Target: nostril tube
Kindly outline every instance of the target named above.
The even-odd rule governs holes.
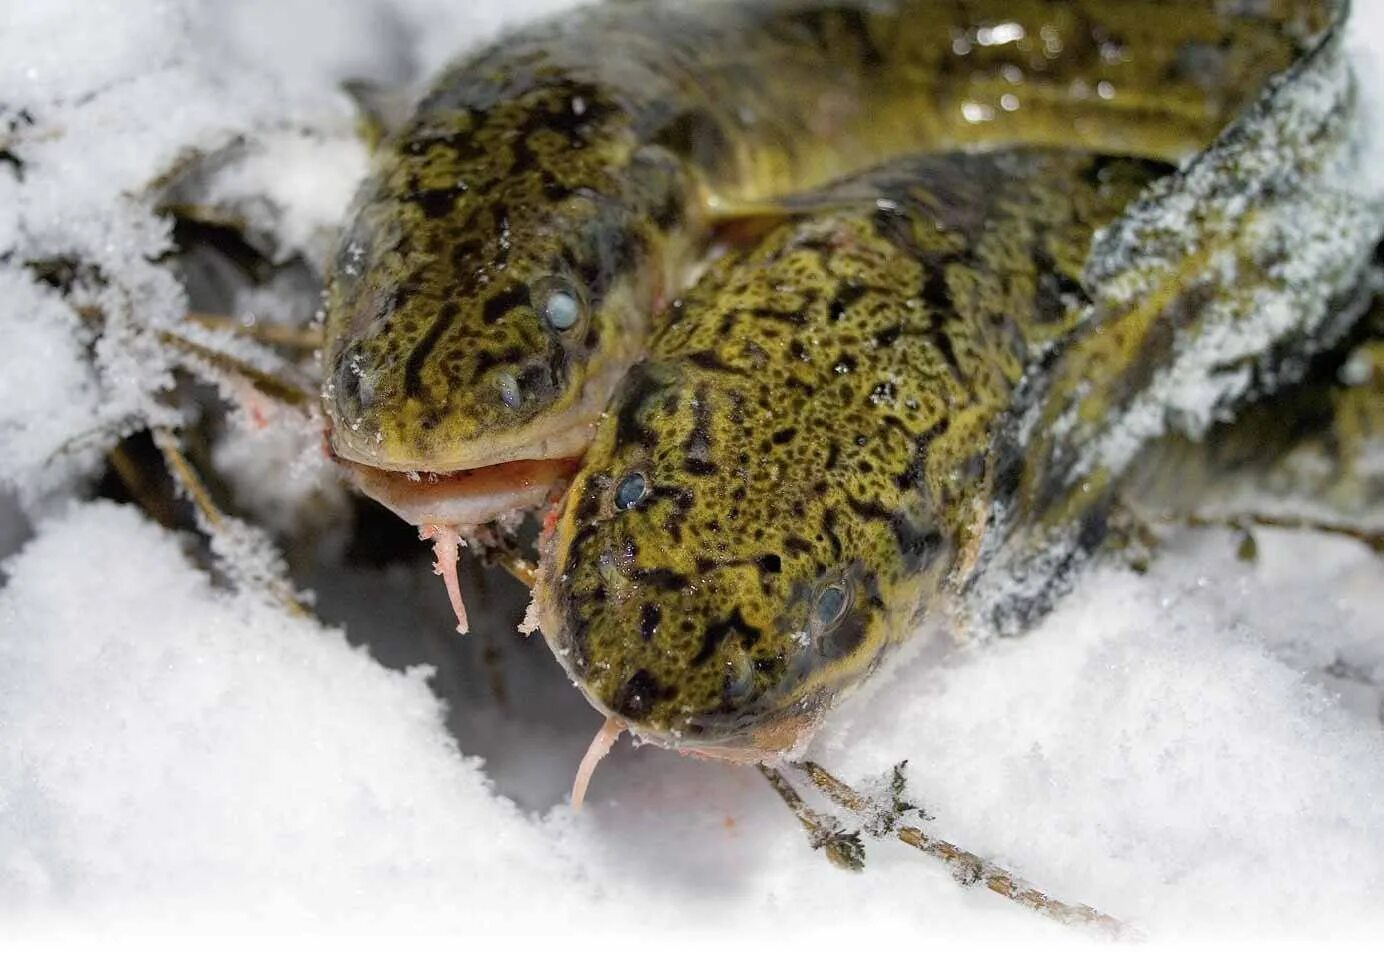
[[[501,402],[511,409],[516,409],[522,404],[523,396],[516,378],[511,373],[501,373],[496,375],[495,380]]]
[[[363,419],[378,410],[376,405],[381,396],[379,388],[379,370],[371,359],[360,345],[353,345],[342,352],[336,362],[330,378],[329,410],[344,424],[353,427],[361,423]]]
[[[335,394],[335,404],[344,415],[351,416],[359,415],[367,402],[367,390],[360,367],[360,358],[358,352],[353,349],[343,352],[338,360],[334,374]]]
[[[611,708],[620,715],[635,722],[647,719],[652,712],[664,691],[657,681],[647,670],[641,669],[620,685],[611,701]]]

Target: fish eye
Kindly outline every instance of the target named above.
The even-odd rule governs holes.
[[[535,311],[548,326],[558,331],[566,331],[576,326],[584,316],[585,306],[582,296],[572,284],[564,279],[551,276],[534,284],[531,294],[531,303]]]
[[[626,475],[617,485],[614,498],[615,506],[618,510],[628,510],[634,507],[644,500],[648,493],[648,486],[645,477],[637,472]]]
[[[814,611],[815,622],[824,629],[836,624],[844,615],[848,605],[848,600],[846,592],[841,586],[833,584],[823,587],[817,595]]]

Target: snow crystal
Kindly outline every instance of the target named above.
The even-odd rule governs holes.
[[[228,430],[215,444],[212,460],[218,474],[230,484],[236,509],[253,517],[258,524],[283,535],[309,532],[345,519],[347,489],[321,447],[321,424],[313,417],[279,409],[263,426],[243,423]]]
[[[347,136],[330,137],[297,130],[273,131],[260,136],[255,143],[215,172],[204,186],[203,200],[221,209],[239,213],[250,229],[277,238],[276,256],[281,260],[296,253],[313,262],[326,260],[344,211],[366,169],[366,153]]]
[[[82,441],[98,416],[98,390],[83,350],[88,336],[79,318],[56,293],[22,273],[0,267],[0,299],[8,310],[0,325],[0,354],[11,356],[0,389],[0,443],[6,450],[0,454],[0,483],[20,488],[27,505],[69,487],[72,480],[95,463],[94,440]]]

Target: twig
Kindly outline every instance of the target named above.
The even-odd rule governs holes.
[[[157,427],[152,430],[153,441],[163,456],[173,480],[192,504],[203,532],[211,537],[229,531],[231,521],[217,507],[204,483],[182,451],[176,435],[167,428]],[[311,612],[296,597],[287,583],[278,579],[271,579],[266,582],[270,592],[293,616],[308,616]]]
[[[486,561],[492,562],[506,571],[526,588],[532,590],[538,582],[538,570],[536,565],[531,561],[511,552],[501,551],[493,551],[486,554]]]
[[[323,348],[324,338],[321,328],[303,328],[272,324],[246,324],[229,316],[202,312],[189,312],[186,316],[188,320],[205,328],[244,336],[265,344],[282,346],[307,351],[314,351]]]
[[[178,334],[166,330],[157,332],[160,340],[207,364],[213,370],[242,379],[252,388],[271,400],[297,408],[309,406],[316,400],[315,396],[306,389],[285,381],[246,362],[192,341]]]
[[[516,550],[514,543],[493,526],[479,526],[472,529],[471,549],[477,553],[481,564],[487,566],[498,566],[503,569],[527,589],[531,590],[536,586],[538,579],[538,570],[536,564],[520,555]]]
[[[171,476],[193,505],[204,525],[213,530],[221,528],[224,524],[225,518],[212,499],[205,485],[182,451],[176,436],[168,428],[157,427],[152,430],[153,441],[163,457]]]
[[[1116,937],[1133,935],[1131,929],[1122,922],[1085,904],[1070,904],[1053,898],[1004,869],[941,839],[932,837],[915,827],[906,826],[898,829],[896,835],[900,841],[947,862],[958,872],[958,880],[965,873],[964,884],[982,880],[991,891],[1067,925],[1095,927]]]
[[[959,882],[967,886],[981,881],[991,891],[1067,925],[1094,927],[1113,936],[1126,937],[1133,935],[1133,931],[1120,921],[1084,904],[1069,904],[1055,899],[1004,869],[947,841],[932,836],[913,826],[897,826],[899,805],[885,809],[844,783],[814,762],[802,762],[798,766],[828,799],[862,817],[874,820],[889,818],[887,833],[892,833],[902,842],[946,862]]]
[[[1291,516],[1276,516],[1257,514],[1241,514],[1225,517],[1205,517],[1193,514],[1185,517],[1185,524],[1192,528],[1230,528],[1244,532],[1245,524],[1268,528],[1300,530],[1344,537],[1360,542],[1371,549],[1374,553],[1384,555],[1384,531],[1376,532],[1346,525]]]
[[[107,453],[107,459],[116,477],[135,503],[162,526],[170,529],[177,527],[177,520],[166,500],[152,487],[147,476],[132,457],[124,444],[118,444]]]
[[[839,868],[854,871],[863,870],[865,855],[864,847],[857,832],[846,833],[837,819],[828,815],[823,815],[809,808],[781,772],[761,763],[757,768],[800,822],[808,835],[812,849],[824,849],[829,860]]]

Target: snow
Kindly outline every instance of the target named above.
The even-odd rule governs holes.
[[[341,518],[348,492],[328,459],[320,451],[320,427],[315,421],[293,412],[274,411],[264,426],[240,425],[225,432],[214,448],[212,458],[216,471],[229,481],[236,510],[252,517],[258,525],[285,536],[325,529]],[[276,464],[274,479],[265,479],[265,463],[268,459]]]
[[[0,413],[0,436],[6,451],[0,455],[0,483],[21,489],[23,497],[31,502],[62,489],[80,472],[89,471],[100,459],[92,446],[82,446],[82,438],[98,414],[98,388],[83,353],[85,332],[78,318],[54,291],[40,285],[17,270],[0,268],[0,300],[6,303],[5,321],[0,322],[0,354],[25,355],[27,359],[6,361],[3,409]]]
[[[205,201],[217,207],[239,211],[251,229],[276,237],[281,259],[297,252],[315,261],[326,260],[333,233],[353,193],[354,186],[365,174],[368,158],[354,143],[297,130],[267,132],[228,165],[214,173],[204,187]]]
[[[1298,930],[1332,917],[1342,924],[1377,923],[1377,896],[1384,883],[1384,804],[1371,795],[1384,780],[1377,685],[1351,710],[1334,700],[1325,671],[1338,654],[1360,671],[1378,675],[1384,658],[1384,588],[1379,564],[1351,544],[1331,544],[1278,534],[1261,535],[1261,565],[1251,568],[1236,563],[1234,535],[1217,533],[1174,540],[1145,578],[1108,566],[1082,580],[1082,597],[1068,600],[1031,636],[972,651],[954,665],[902,674],[853,718],[840,720],[821,744],[821,757],[859,777],[908,753],[919,795],[938,818],[936,833],[1023,870],[1040,869],[1046,887],[1137,923],[1232,924],[1252,918],[1262,928]]]
[[[314,447],[312,419],[288,412],[261,429],[243,412],[217,433],[209,456],[237,511],[255,520],[224,536],[211,567],[193,537],[159,528],[133,508],[89,499],[105,453],[126,433],[207,413],[204,407],[158,399],[185,359],[158,343],[168,328],[264,368],[279,359],[222,332],[188,330],[183,312],[212,300],[237,321],[309,326],[316,306],[310,275],[365,163],[343,79],[408,82],[508,23],[570,4],[556,0],[385,3],[9,0],[0,11],[0,145],[21,163],[0,162],[0,550],[13,555],[0,566],[0,925],[31,930],[245,928],[249,922],[312,929],[640,931],[712,923],[720,933],[881,931],[902,925],[933,935],[1067,939],[1070,934],[981,890],[961,888],[944,867],[896,843],[869,843],[866,873],[852,877],[828,866],[754,771],[619,744],[597,773],[579,817],[563,803],[580,756],[601,722],[568,685],[540,642],[513,634],[524,600],[501,579],[460,576],[477,631],[461,641],[425,558],[372,566],[339,551],[353,511]],[[1240,562],[1232,533],[1171,531],[1145,575],[1107,559],[1026,638],[920,654],[830,720],[812,755],[848,781],[869,781],[907,758],[910,796],[935,817],[928,830],[1003,864],[1063,900],[1092,904],[1157,938],[1251,929],[1282,936],[1378,930],[1384,874],[1384,563],[1358,543],[1304,533],[1257,530],[1258,561]],[[276,275],[260,289],[224,288],[213,265],[182,272],[170,262],[165,196],[215,205],[262,235]],[[1359,0],[1349,44],[1376,135],[1351,189],[1365,197],[1384,193],[1384,3]],[[265,531],[310,544],[288,555],[322,622],[265,596],[285,567]],[[52,262],[44,282],[22,260]]]
[[[9,582],[0,599],[5,639],[0,645],[0,716],[6,738],[0,758],[0,908],[17,921],[44,911],[104,920],[133,908],[159,925],[171,925],[210,899],[228,916],[301,915],[335,923],[364,897],[394,910],[448,908],[450,897],[466,897],[469,916],[499,909],[516,883],[571,880],[572,870],[545,849],[543,832],[491,792],[478,763],[461,757],[440,724],[439,703],[426,688],[427,671],[389,672],[335,633],[254,600],[218,592],[180,553],[177,540],[125,507],[89,503],[54,517],[8,569]],[[506,869],[505,879],[491,876],[492,865]]]
[[[1366,152],[1378,156],[1384,148],[1384,97],[1377,92],[1384,88],[1384,57],[1379,56],[1379,45],[1384,34],[1384,4],[1376,0],[1355,0],[1352,13],[1351,29],[1346,35],[1346,46],[1349,51],[1359,86],[1365,93],[1362,97],[1362,105],[1369,119],[1365,124],[1367,141]],[[1363,165],[1364,187],[1384,192],[1384,163],[1373,162]]]

